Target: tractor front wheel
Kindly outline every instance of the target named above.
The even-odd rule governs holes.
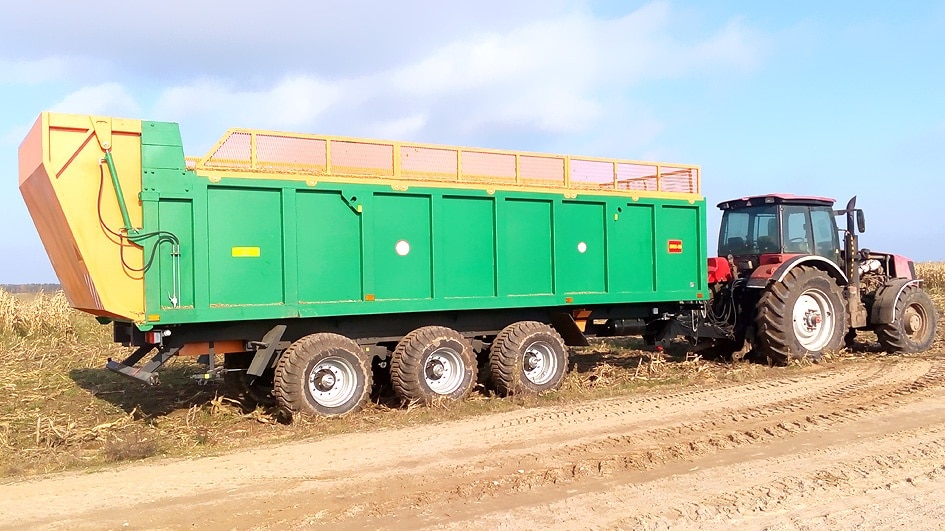
[[[916,287],[910,287],[904,290],[897,302],[893,322],[879,326],[876,330],[877,337],[882,347],[889,352],[904,352],[909,353],[922,352],[930,348],[934,339],[937,316],[934,304],[931,299],[925,291]]]

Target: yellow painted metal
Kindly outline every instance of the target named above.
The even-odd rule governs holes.
[[[260,247],[256,246],[254,247],[240,246],[232,247],[231,253],[232,257],[260,257],[261,255]]]
[[[588,157],[441,145],[242,129],[230,129],[203,158],[191,159],[197,173],[216,182],[224,178],[244,178],[342,182],[389,181],[395,189],[426,183],[449,187],[487,189],[559,191],[571,198],[581,193],[610,194],[638,197],[701,199],[700,167],[695,165]]]
[[[144,322],[143,254],[141,248],[109,232],[119,232],[123,225],[113,186],[102,161],[106,148],[112,151],[121,186],[125,192],[129,216],[134,226],[141,226],[142,211],[138,196],[141,189],[141,121],[43,112],[19,148],[19,187],[56,273],[72,306],[98,316]]]

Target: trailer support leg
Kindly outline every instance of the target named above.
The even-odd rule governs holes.
[[[117,362],[109,358],[106,365],[107,369],[121,375],[139,380],[150,385],[157,385],[159,381],[157,370],[180,350],[180,347],[174,347],[167,350],[160,350],[152,357],[150,361],[140,368],[134,367],[142,358],[155,348],[155,345],[143,345],[136,350],[127,358],[121,362]]]
[[[258,342],[251,342],[250,345],[256,349],[256,353],[247,371],[247,375],[257,377],[261,376],[270,365],[275,351],[280,344],[287,325],[276,325]]]

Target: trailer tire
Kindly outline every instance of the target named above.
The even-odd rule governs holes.
[[[925,291],[911,285],[903,291],[896,304],[894,319],[891,323],[880,325],[875,330],[880,344],[887,352],[898,352],[913,353],[926,351],[930,348],[934,340],[937,317],[934,303]]]
[[[521,321],[509,325],[497,335],[490,352],[490,365],[492,380],[498,393],[503,396],[514,395],[532,395],[559,388],[563,382],[568,367],[568,350],[561,336],[550,326],[536,321]]]
[[[341,335],[326,333],[319,333],[306,336],[294,342],[280,357],[275,369],[274,394],[283,408],[292,414],[333,417],[345,415],[361,409],[368,400],[372,387],[372,372],[369,358],[357,343]]]
[[[400,341],[393,352],[390,371],[392,387],[397,395],[407,403],[431,404],[435,399],[460,400],[466,397],[475,386],[475,377],[477,368],[476,357],[471,344],[461,334],[449,328],[437,326],[427,326],[412,331]]]
[[[814,267],[798,266],[788,272],[782,281],[770,283],[761,296],[756,306],[756,341],[759,354],[767,357],[769,363],[782,365],[793,359],[808,358],[819,361],[824,351],[835,351],[841,348],[847,328],[846,313],[840,287],[828,274]]]

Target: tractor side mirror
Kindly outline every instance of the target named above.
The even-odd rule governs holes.
[[[862,209],[856,209],[856,219],[857,229],[859,233],[864,233],[866,228],[865,217],[864,213]]]

